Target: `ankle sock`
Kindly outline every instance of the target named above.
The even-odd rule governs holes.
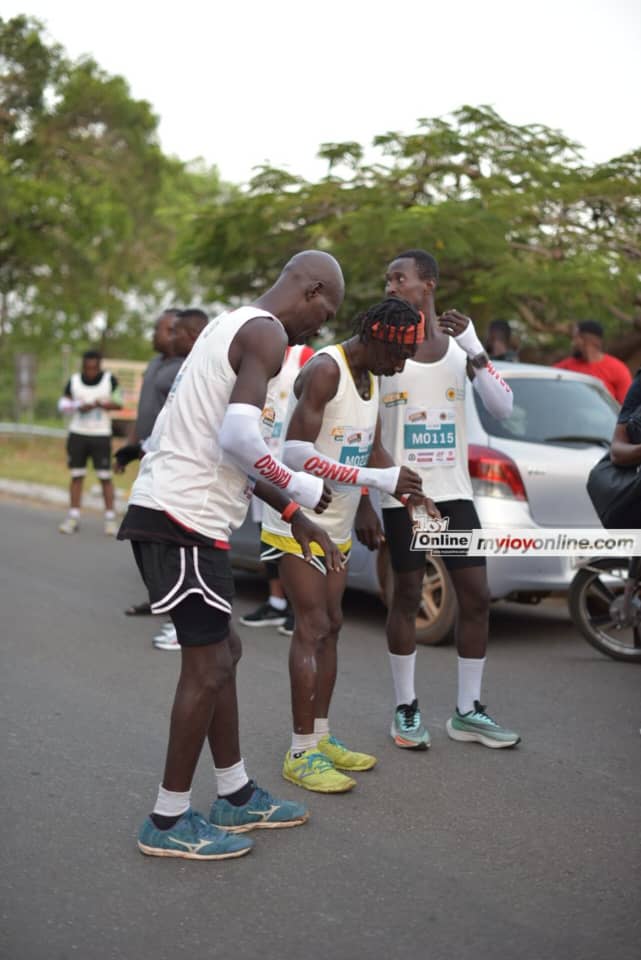
[[[292,756],[295,756],[307,750],[315,748],[319,739],[317,734],[302,734],[292,733],[292,738],[290,751]]]
[[[412,653],[407,655],[398,655],[388,652],[389,659],[393,682],[396,705],[411,704],[416,699],[415,686],[415,674],[416,650]]]
[[[168,791],[160,784],[156,803],[150,818],[158,829],[170,829],[189,808],[191,804],[191,790],[183,792]]]
[[[273,596],[270,596],[268,600],[269,605],[276,610],[280,612],[286,610],[287,606],[287,601],[285,598]]]
[[[226,800],[234,806],[241,806],[249,802],[255,788],[255,784],[253,780],[248,780],[246,784],[234,792],[221,798]]]
[[[247,785],[249,779],[245,767],[244,761],[241,757],[241,760],[227,768],[220,768],[214,767],[216,779],[217,793],[218,796],[228,798]]]
[[[480,701],[483,674],[486,658],[477,659],[458,657],[458,686],[457,707],[460,714],[468,713],[474,709],[474,701]]]
[[[322,739],[330,736],[329,722],[328,718],[315,718],[314,723],[314,733],[316,737],[316,744]]]

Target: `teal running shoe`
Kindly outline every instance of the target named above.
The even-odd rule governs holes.
[[[240,857],[250,852],[254,842],[249,838],[237,838],[209,823],[201,814],[189,809],[182,815],[174,826],[167,830],[159,830],[148,816],[138,834],[138,847],[143,854],[161,857],[174,857],[197,860],[217,860]]]
[[[418,701],[414,699],[413,703],[399,705],[396,709],[390,730],[390,734],[397,746],[406,749],[424,750],[430,747],[431,739],[429,732],[422,722]]]
[[[211,823],[220,829],[233,833],[242,833],[255,829],[268,829],[293,827],[305,823],[309,818],[309,812],[303,804],[291,801],[279,800],[251,781],[254,791],[246,804],[237,807],[224,798],[218,798],[211,807],[210,816]]]
[[[454,715],[446,722],[447,732],[451,739],[459,741],[478,742],[490,748],[500,748],[513,747],[521,741],[519,734],[501,726],[487,714],[485,706],[475,700],[474,709],[462,715],[457,708]]]

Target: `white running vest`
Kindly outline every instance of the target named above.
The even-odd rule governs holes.
[[[264,316],[279,321],[269,313],[254,306],[248,306],[224,313],[215,318],[204,328],[175,378],[166,402],[157,419],[129,503],[164,511],[180,523],[204,536],[227,542],[232,531],[242,524],[250,501],[252,486],[247,475],[221,449],[218,436],[237,377],[229,362],[228,353],[232,340],[243,325],[251,319]]]
[[[74,411],[68,427],[70,433],[88,436],[112,436],[112,425],[109,413],[102,409],[96,408],[82,414],[79,410]],[[112,396],[112,388],[111,384],[112,374],[105,369],[99,382],[93,386],[85,384],[80,373],[74,373],[70,379],[71,399],[82,404],[94,403],[98,400],[109,401]]]
[[[422,476],[424,493],[437,502],[455,499],[472,500],[473,494],[468,465],[465,411],[465,392],[467,385],[467,354],[450,338],[445,355],[439,361],[424,363],[408,360],[402,373],[380,378],[380,409],[383,445],[397,464],[409,466]],[[387,508],[403,506],[395,499],[383,494],[382,507]]]
[[[274,455],[280,457],[284,438],[282,434],[284,422],[287,415],[289,400],[296,379],[304,363],[303,353],[311,352],[309,347],[302,345],[296,345],[287,348],[286,355],[280,372],[276,377],[269,381],[265,405],[261,417],[261,428],[267,444]]]
[[[378,413],[378,387],[375,378],[371,376],[370,399],[365,401],[360,395],[353,380],[342,346],[329,346],[319,351],[308,363],[314,363],[316,357],[325,354],[333,358],[339,367],[340,377],[336,394],[325,407],[321,428],[314,445],[317,450],[342,463],[358,466],[367,466],[372,448]],[[320,516],[305,508],[304,513],[324,530],[338,546],[348,544],[351,540],[352,527],[361,495],[361,485],[351,486],[328,482],[334,494],[330,506]],[[274,536],[291,538],[291,526],[281,520],[279,513],[266,505],[263,522],[263,539],[270,543]],[[283,434],[285,439],[288,424],[297,401],[292,393]],[[312,544],[312,553],[321,553],[316,544]]]

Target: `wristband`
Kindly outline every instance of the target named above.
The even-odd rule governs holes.
[[[366,485],[361,488],[361,496],[368,496],[369,494],[369,489]]]
[[[285,523],[290,523],[292,516],[300,509],[300,505],[295,501],[292,500],[286,505],[281,514],[281,518]]]

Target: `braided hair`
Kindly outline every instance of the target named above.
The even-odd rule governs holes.
[[[372,341],[382,342],[399,346],[408,345],[416,345],[424,340],[424,316],[407,302],[397,297],[388,297],[372,306],[356,317],[354,332],[358,335],[359,341],[366,344]]]

